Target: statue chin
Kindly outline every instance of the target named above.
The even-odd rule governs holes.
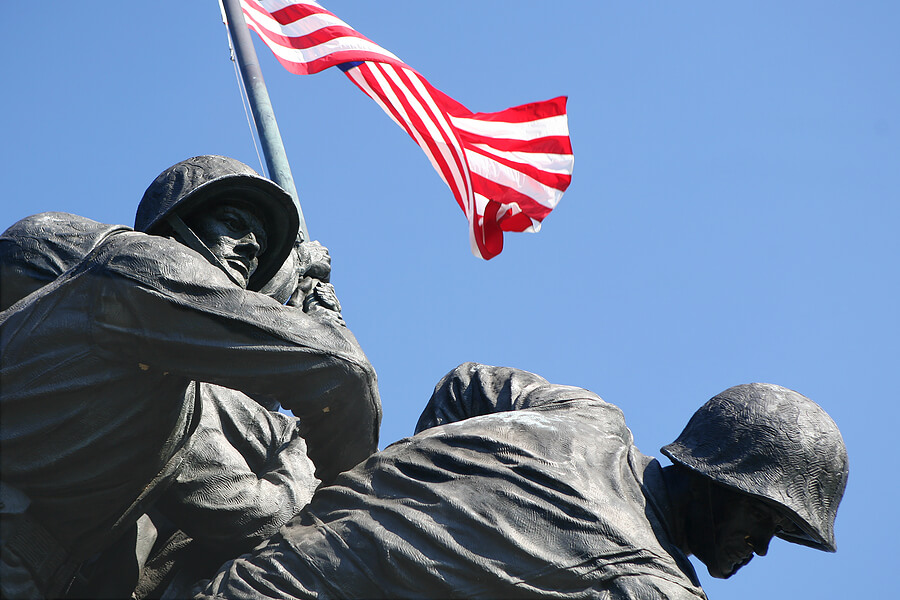
[[[715,567],[709,564],[706,565],[709,575],[718,579],[727,579],[731,577],[752,560],[753,556],[752,554],[738,563],[730,563],[726,566],[722,565],[716,565]]]

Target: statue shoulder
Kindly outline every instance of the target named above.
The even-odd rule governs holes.
[[[200,254],[173,239],[130,230],[117,232],[106,238],[95,254],[88,259],[94,267],[146,283],[152,287],[171,287],[190,283],[199,284],[231,284],[222,272],[208,263]]]
[[[3,281],[3,288],[0,297],[0,309],[4,309],[58,278],[62,274],[83,261],[95,247],[113,233],[131,230],[125,226],[107,224],[69,213],[49,212],[29,216],[15,223],[0,235],[0,277]]]
[[[11,226],[0,235],[0,243],[6,253],[20,252],[27,255],[31,261],[39,258],[69,266],[77,262],[86,255],[99,243],[112,233],[132,230],[126,226],[102,223],[82,216],[60,212],[46,212],[25,217]]]

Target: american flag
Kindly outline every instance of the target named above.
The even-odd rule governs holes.
[[[468,220],[471,249],[475,255],[488,260],[501,252],[503,244],[503,231],[539,231],[543,219],[551,212],[570,183],[574,159],[568,132],[565,97],[522,105],[494,113],[474,113],[437,89],[396,56],[365,37],[315,2],[298,2],[294,0],[240,0],[248,26],[256,31],[286,69],[295,74],[311,74],[336,65],[418,143],[451,191]]]

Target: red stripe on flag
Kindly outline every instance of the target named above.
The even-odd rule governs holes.
[[[417,117],[409,102],[405,99],[405,95],[390,78],[383,66],[373,63],[365,63],[352,70],[361,74],[371,90],[381,101],[382,105],[403,128],[412,139],[418,143],[417,133],[421,136],[426,145],[425,151],[436,164],[435,165],[450,188],[459,206],[466,212],[466,207],[468,192],[465,186],[458,185],[451,167],[443,157],[430,135],[423,131],[421,118]],[[396,103],[391,99],[382,83],[383,79],[397,99]],[[360,86],[361,90],[370,95],[368,90]],[[352,74],[348,71],[347,75],[353,80]],[[382,77],[377,77],[376,72]]]
[[[273,43],[286,48],[301,49],[306,49],[314,47],[340,37],[351,37],[366,40],[368,39],[360,35],[349,27],[341,26],[332,26],[324,27],[303,36],[289,36],[282,35],[265,28],[251,15],[245,14],[248,19],[254,21],[259,27],[256,32],[262,31],[264,36]]]
[[[283,25],[289,24],[306,17],[317,14],[324,14],[334,16],[332,13],[320,6],[312,4],[292,4],[268,14],[278,22]],[[263,12],[267,12],[263,7],[253,0],[246,0],[248,3],[255,4],[258,9]]]
[[[491,199],[500,204],[516,204],[527,216],[541,222],[553,209],[546,206],[512,188],[497,183],[473,172],[472,177],[473,185],[479,194]]]
[[[517,213],[499,218],[498,222],[501,230],[512,232],[523,232],[529,230],[533,225],[532,220],[524,213]]]
[[[479,246],[482,258],[488,260],[499,254],[503,248],[503,234],[497,221],[497,212],[501,206],[495,202],[489,202],[485,208],[483,220],[480,224],[482,230]]]
[[[463,196],[469,197],[470,184],[467,180],[466,174],[468,170],[462,144],[458,139],[448,119],[440,118],[412,82],[410,71],[400,70],[399,74],[406,90],[419,101],[423,113],[415,111],[414,122],[419,132],[428,143],[430,148],[434,149],[440,161],[444,166],[441,171],[446,174],[455,175],[454,180],[458,178],[462,186],[459,193]],[[438,130],[441,139],[435,140],[425,123],[429,120],[433,128]],[[447,160],[445,154],[439,151],[442,145],[452,157],[452,162]],[[431,87],[419,76],[419,81],[424,84],[426,91]]]
[[[377,95],[372,99],[380,99],[383,106],[393,118],[406,132],[411,138],[415,139],[415,135],[401,112],[385,95],[380,81],[376,77],[373,71],[377,66],[377,63],[366,62],[354,69],[363,77],[372,92]],[[371,93],[363,87],[356,84],[362,91],[371,97]],[[348,71],[347,75],[355,82]]]
[[[481,136],[457,129],[457,133],[461,140],[468,146],[474,144],[483,144],[497,150],[514,152],[518,151],[549,154],[572,155],[571,144],[568,137],[560,136],[543,137],[531,140],[519,140]]]
[[[564,192],[567,189],[571,181],[571,175],[548,172],[529,164],[510,160],[506,158],[494,155],[479,148],[469,146],[469,151],[480,154],[532,178],[542,184]]]
[[[493,113],[470,113],[470,117],[485,121],[497,121],[525,123],[545,118],[564,115],[566,114],[567,97],[561,96],[552,99],[524,104]]]

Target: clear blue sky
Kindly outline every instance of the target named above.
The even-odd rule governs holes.
[[[358,2],[335,0],[324,5],[422,72],[433,84],[476,111],[494,111],[525,102],[568,94],[570,128],[576,157],[573,184],[539,234],[507,234],[504,253],[487,263],[470,255],[464,217],[418,147],[338,71],[300,78],[284,71],[261,45],[257,45],[312,235],[332,249],[335,282],[348,321],[379,373],[384,412],[382,447],[409,434],[436,380],[466,359],[526,368],[557,382],[590,388],[623,409],[640,449],[652,455],[677,435],[692,412],[709,397],[734,384],[764,380],[794,388],[820,403],[841,427],[851,456],[850,484],[837,520],[838,554],[830,555],[779,541],[730,581],[718,582],[698,568],[711,599],[882,598],[893,596],[900,530],[895,453],[898,423],[900,200],[900,6],[895,2],[605,2],[551,3],[530,1]],[[32,212],[66,210],[106,222],[131,224],[137,201],[157,172],[186,157],[210,152],[231,155],[260,168],[239,97],[216,1],[8,3],[0,27],[3,129],[2,160],[6,183],[0,210],[0,230]]]

